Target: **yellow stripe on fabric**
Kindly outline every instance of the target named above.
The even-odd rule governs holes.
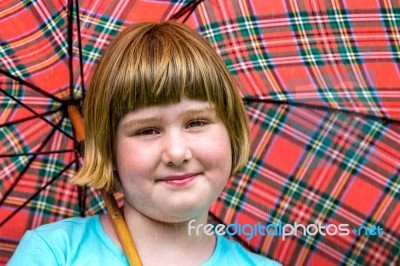
[[[14,110],[10,108],[7,108],[3,109],[2,107],[2,112],[0,118],[0,124],[5,124],[9,119]]]
[[[13,5],[12,8],[11,8],[7,10],[2,10],[0,13],[0,19],[2,19],[6,17],[10,14],[17,13],[18,11],[26,8],[22,3],[22,1],[15,1],[20,4]]]
[[[348,47],[352,47],[352,43],[351,43],[346,25],[343,25],[343,23],[339,18],[338,22],[341,26],[340,25],[339,30],[343,33],[342,36],[343,36],[345,41],[345,45]],[[361,84],[360,84],[362,88],[368,88],[368,86],[366,83],[365,79],[361,78],[363,77],[362,72],[358,64],[355,64],[351,63],[351,66],[355,69],[354,74],[357,74],[359,80]],[[334,1],[336,5],[334,8],[337,10],[341,10],[342,8],[340,5],[339,0]],[[369,102],[372,104],[375,111],[378,110],[379,112],[379,109],[375,102]],[[351,54],[350,52],[351,60],[352,61],[356,60],[352,52]]]
[[[383,2],[385,9],[392,10],[393,6],[391,5],[389,0],[384,0]],[[400,30],[396,27],[392,25],[394,24],[390,22],[392,21],[388,18],[388,21],[390,25],[390,30],[394,33],[397,31],[395,30]],[[400,47],[400,43],[398,38],[396,38],[396,34],[393,34],[393,38],[391,39],[395,42],[395,46]],[[399,55],[400,57],[400,51],[398,50]]]
[[[318,88],[324,88],[328,87],[323,83],[325,83],[322,78],[323,76],[321,73],[320,68],[314,64],[310,64],[307,68],[310,70],[313,78],[316,82]],[[306,41],[308,38],[307,39],[307,34],[302,30],[297,32],[301,35],[301,37],[297,39],[301,42],[301,44],[304,48],[304,52],[307,53],[307,56],[312,59],[312,57],[308,51],[311,51],[311,48]],[[329,106],[333,108],[340,109],[340,106],[338,102],[334,100],[330,101],[328,101]],[[296,11],[292,13],[295,13],[299,11],[296,7],[294,0],[290,0],[291,10],[292,10]],[[301,46],[300,49],[302,48]]]

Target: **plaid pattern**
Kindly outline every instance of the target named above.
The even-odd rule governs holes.
[[[398,265],[400,250],[400,150],[399,135],[400,131],[399,48],[400,39],[398,33],[400,20],[399,3],[394,1],[206,1],[199,6],[190,22],[205,36],[220,54],[235,77],[243,96],[247,99],[247,108],[251,124],[252,152],[248,165],[231,180],[218,202],[213,205],[211,212],[225,223],[274,224],[315,224],[330,225],[349,224],[349,229],[375,225],[383,227],[383,236],[359,236],[351,231],[347,236],[317,234],[304,236],[299,228],[297,236],[288,236],[284,241],[278,236],[255,237],[247,242],[245,234],[240,237],[252,249],[278,260],[285,265]]]
[[[250,1],[205,1],[198,7],[187,23],[207,38],[221,56],[236,80],[242,95],[247,98],[277,102],[276,104],[246,101],[251,128],[252,154],[246,167],[229,182],[225,191],[210,211],[225,223],[269,223],[335,224],[348,223],[352,227],[379,225],[383,227],[383,236],[358,236],[352,232],[347,236],[302,236],[288,236],[285,241],[278,237],[254,237],[248,244],[250,248],[274,258],[286,265],[393,265],[399,264],[400,198],[400,145],[398,140],[400,134],[399,83],[400,39],[399,35],[400,9],[398,1],[296,1],[292,0]],[[0,157],[0,196],[4,193],[28,164],[29,169],[0,210],[0,218],[14,210],[21,202],[67,167],[65,172],[6,225],[0,229],[0,264],[7,261],[25,230],[65,217],[79,215],[77,189],[66,182],[74,173],[76,154],[72,141],[73,131],[59,101],[1,74],[0,81],[0,155],[27,152],[66,150],[70,152],[44,154],[37,156]],[[60,99],[70,99],[68,65],[68,15],[66,3],[53,1],[15,2],[0,4],[0,69],[27,81]],[[86,83],[90,80],[96,62],[112,38],[127,25],[145,20],[165,20],[190,1],[80,1],[79,11],[82,42],[83,69],[79,68],[77,27],[74,23],[73,54],[73,97],[82,97],[81,70]],[[90,190],[87,201],[87,214],[102,212],[104,206],[97,193]],[[46,120],[32,117],[34,111],[46,115]],[[61,129],[52,131],[53,126],[58,124]]]

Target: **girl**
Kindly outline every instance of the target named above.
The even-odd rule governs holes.
[[[247,251],[238,244],[221,236],[207,234],[201,229],[198,234],[188,234],[188,223],[192,227],[207,224],[208,208],[218,197],[230,176],[245,165],[249,152],[249,131],[244,107],[230,74],[217,54],[202,37],[188,27],[175,22],[158,23],[140,23],[126,29],[111,44],[102,58],[93,77],[84,106],[86,140],[84,165],[72,182],[81,185],[86,185],[114,192],[123,192],[125,200],[123,213],[141,259],[144,265],[280,265],[273,261]],[[85,218],[74,218],[43,226],[25,235],[9,264],[14,265],[128,265],[127,261],[108,215]]]

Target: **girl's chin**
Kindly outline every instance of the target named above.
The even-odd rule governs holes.
[[[158,221],[162,223],[169,224],[185,224],[185,225],[191,221],[191,220],[195,219],[196,221],[207,222],[208,213],[208,209],[205,211],[194,213],[192,208],[192,210],[183,213],[181,209],[177,214],[173,211],[169,212],[168,215],[152,215],[149,217],[153,220]]]

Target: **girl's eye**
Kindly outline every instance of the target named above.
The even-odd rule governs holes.
[[[147,128],[145,129],[140,130],[134,135],[141,136],[146,136],[158,134],[158,131],[156,129],[152,128]]]
[[[208,124],[208,122],[204,120],[194,120],[190,122],[189,123],[187,126],[187,128],[195,128],[204,126]]]

